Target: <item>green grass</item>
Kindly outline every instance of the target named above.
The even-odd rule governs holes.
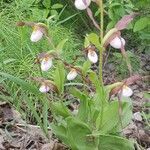
[[[111,59],[110,58],[108,62],[114,63],[115,64],[115,68],[117,76],[118,77],[122,79],[128,77],[129,75],[129,73],[127,65],[125,61],[122,56],[121,51],[120,53],[116,52],[115,53],[114,51],[113,56]],[[132,70],[134,73],[138,73],[140,69],[140,60],[138,56],[137,56],[133,53],[131,51],[127,51],[127,54],[130,60],[131,66],[132,66]]]
[[[26,21],[38,21],[41,19],[31,20],[34,18],[30,10],[30,5],[25,3],[25,0],[21,1],[14,1],[10,3],[1,3],[0,8],[1,8],[0,17],[1,17],[0,22],[0,72],[1,72],[0,77],[0,83],[4,88],[6,92],[0,91],[0,101],[6,101],[10,103],[21,113],[23,117],[27,122],[37,124],[41,126],[45,133],[47,132],[47,127],[48,123],[47,120],[48,116],[47,111],[49,108],[45,100],[45,96],[36,94],[29,87],[36,86],[36,84],[28,79],[30,77],[34,77],[41,76],[38,66],[34,62],[35,58],[38,53],[48,51],[52,49],[52,48],[47,42],[45,38],[37,43],[33,43],[30,41],[30,37],[32,30],[27,27],[16,27],[16,22],[21,20]],[[62,39],[69,39],[65,44],[63,51],[62,58],[69,62],[72,62],[72,58],[77,54],[80,54],[81,41],[80,41],[71,28],[67,28],[60,25],[56,25],[52,22],[48,22],[45,18],[44,23],[48,23],[50,36],[52,37],[56,46]],[[46,76],[47,78],[51,71],[50,70]]]
[[[14,74],[20,75],[23,77],[36,73],[37,75],[37,69],[33,63],[35,58],[37,54],[43,51],[47,51],[51,50],[51,46],[47,44],[46,40],[44,39],[37,43],[32,43],[30,40],[30,35],[32,31],[32,30],[27,27],[20,28],[15,26],[16,22],[17,21],[21,19],[18,19],[22,17],[18,16],[15,16],[15,19],[9,17],[10,14],[5,15],[5,11],[7,10],[6,8],[2,14],[0,22],[0,29],[1,43],[0,47],[1,53],[1,63],[3,67],[2,71],[3,69],[7,72],[16,73]],[[70,62],[72,61],[71,57],[75,55],[80,53],[80,41],[74,34],[71,30],[61,26],[57,26],[51,23],[49,25],[50,37],[51,35],[56,45],[62,40],[64,39],[68,39],[63,50],[63,55],[62,55],[64,59]],[[16,13],[15,11],[10,8],[9,8],[10,13]],[[27,18],[23,18],[24,21]],[[3,63],[6,62],[8,63]]]

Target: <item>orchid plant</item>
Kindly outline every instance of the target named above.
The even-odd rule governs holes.
[[[106,33],[104,31],[104,5],[102,0],[75,0],[74,4],[77,9],[82,10],[87,10],[88,15],[99,32],[100,34],[92,33],[85,36],[84,51],[87,59],[82,66],[75,66],[64,61],[62,57],[62,52],[63,46],[67,40],[66,38],[56,46],[51,37],[49,36],[48,29],[45,24],[41,23],[23,22],[19,22],[17,26],[30,26],[34,29],[30,38],[32,42],[37,42],[45,37],[54,49],[52,50],[38,54],[36,62],[40,67],[40,71],[45,72],[50,70],[56,63],[56,68],[51,79],[46,79],[42,77],[32,77],[33,80],[40,84],[39,91],[48,95],[49,104],[53,115],[53,121],[50,126],[54,134],[66,145],[73,150],[121,150],[119,149],[128,150],[134,150],[134,142],[126,139],[122,133],[122,129],[128,125],[132,117],[132,104],[130,98],[132,96],[133,92],[129,85],[133,84],[137,80],[143,79],[140,76],[136,75],[122,81],[109,85],[104,85],[103,80],[103,54],[109,45],[116,49],[120,49],[123,56],[124,57],[131,75],[132,75],[132,69],[127,55],[125,51],[125,45],[126,43],[123,37],[121,37],[121,30],[125,29],[127,26],[133,19],[136,14],[125,15],[116,25],[116,26]],[[96,4],[100,10],[100,27],[93,16],[91,9],[89,8],[92,3],[96,3]],[[91,64],[99,64],[99,73],[91,69]],[[74,99],[69,99],[70,95],[72,95]],[[74,82],[78,76],[78,82]],[[68,73],[66,74],[66,68]]]

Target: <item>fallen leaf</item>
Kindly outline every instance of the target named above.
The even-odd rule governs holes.
[[[51,142],[43,145],[41,149],[42,150],[53,150],[53,149],[55,145],[55,141],[51,141]]]

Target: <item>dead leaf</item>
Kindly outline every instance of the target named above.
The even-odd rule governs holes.
[[[41,149],[42,150],[53,150],[53,149],[55,145],[55,141],[51,141],[51,142],[43,145]]]
[[[5,149],[2,143],[4,142],[4,139],[1,135],[0,137],[0,150],[4,150]]]

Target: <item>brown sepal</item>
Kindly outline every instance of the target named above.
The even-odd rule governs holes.
[[[115,28],[119,29],[117,30],[122,30],[126,28],[127,28],[128,25],[133,19],[137,14],[138,13],[131,13],[133,14],[123,16],[121,19],[122,20],[119,20],[117,24],[116,23]]]
[[[20,21],[16,23],[16,26],[27,26],[34,27],[36,23],[32,22],[26,22]]]

